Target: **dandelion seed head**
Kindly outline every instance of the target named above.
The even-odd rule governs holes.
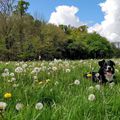
[[[21,67],[17,67],[15,70],[16,73],[22,73],[23,72],[23,68]]]
[[[20,111],[22,109],[24,105],[21,103],[17,103],[15,107],[17,111]]]
[[[88,97],[89,102],[90,101],[94,101],[96,98],[94,94],[90,94]]]
[[[43,104],[40,102],[35,105],[35,109],[40,110],[43,108]]]
[[[75,85],[79,85],[80,83],[80,81],[79,80],[75,80],[74,83]]]
[[[6,110],[5,109],[7,105],[8,104],[4,102],[0,102],[0,111]]]
[[[101,86],[99,84],[94,87],[98,90],[102,89],[101,88]]]

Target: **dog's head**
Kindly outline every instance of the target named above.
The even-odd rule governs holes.
[[[115,63],[113,61],[109,60],[108,61],[102,60],[103,61],[99,61],[99,65],[101,70],[101,72],[109,82],[111,80],[113,79],[114,72],[115,74],[115,68],[114,70]]]

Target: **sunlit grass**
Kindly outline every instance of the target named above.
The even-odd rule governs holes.
[[[115,60],[117,70],[116,75],[117,84],[111,87],[109,84],[100,86],[100,90],[96,88],[97,83],[92,83],[92,81],[84,78],[83,75],[88,72],[93,71],[98,71],[99,67],[96,60],[65,61],[57,60],[46,62],[47,61],[31,62],[1,62],[0,65],[0,102],[4,102],[7,103],[6,109],[3,111],[1,108],[0,120],[38,120],[120,120],[120,87],[119,83],[120,79],[120,72],[119,74],[120,67],[119,58]],[[40,102],[42,103],[44,98],[47,98],[47,102],[44,102],[43,107],[39,109],[39,110],[35,108],[36,104]],[[23,105],[20,110],[16,110],[16,103],[20,103]],[[95,99],[89,101],[88,97],[91,93],[95,95]],[[17,67],[21,67],[22,71],[17,73],[15,70]],[[7,93],[11,93],[11,97],[6,98],[3,96]],[[7,76],[2,76],[4,72]],[[50,104],[46,103],[49,101],[50,98]],[[93,85],[93,89],[89,88]],[[9,74],[14,73],[14,76]],[[80,82],[75,82],[76,79]],[[37,69],[39,71],[34,71]]]

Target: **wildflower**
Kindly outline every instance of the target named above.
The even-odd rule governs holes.
[[[87,77],[92,77],[92,74],[87,74]]]
[[[67,72],[65,73],[68,73],[72,71],[69,69],[64,70]]]
[[[8,62],[5,64],[8,65],[10,63]]]
[[[94,89],[93,85],[92,87],[91,85],[88,89],[89,91],[93,91]]]
[[[19,86],[19,84],[13,84],[14,89],[15,88]]]
[[[28,66],[27,65],[26,63],[22,65],[23,70],[24,69]]]
[[[16,66],[19,66],[21,64],[17,63],[16,62]]]
[[[100,90],[101,86],[99,84],[94,87],[98,90]]]
[[[12,94],[10,93],[5,93],[4,96],[4,98],[11,98],[12,96]]]
[[[52,73],[48,72],[47,74],[50,75]]]
[[[0,102],[0,111],[4,111],[7,105],[5,102]]]
[[[52,67],[52,70],[55,71],[57,70],[57,67]]]
[[[32,73],[36,73],[36,74],[40,72],[40,68],[39,67],[35,67],[32,72]]]
[[[5,73],[10,71],[8,70],[10,69],[5,68],[7,69],[4,69],[4,71]]]
[[[40,110],[43,108],[43,104],[40,102],[35,105],[35,109]]]
[[[20,111],[22,109],[24,105],[21,103],[17,103],[15,107],[17,111]]]
[[[10,83],[13,82],[11,80],[7,80],[9,84]]]
[[[14,77],[14,73],[10,73],[10,76]]]
[[[12,77],[14,78],[11,78],[11,82],[16,81],[16,78]]]
[[[79,80],[75,80],[74,83],[75,85],[79,85],[80,83],[80,81]]]
[[[96,99],[94,94],[90,94],[88,97],[89,102],[90,101],[94,101]]]
[[[2,77],[4,77],[9,76],[9,72],[5,72],[7,73],[2,73]]]
[[[95,75],[96,77],[100,77],[98,76],[101,74],[97,73]]]
[[[18,66],[15,70],[16,73],[19,73],[23,72],[23,68],[19,67]]]

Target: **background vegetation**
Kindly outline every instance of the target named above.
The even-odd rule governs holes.
[[[32,59],[38,60],[40,55],[42,60],[43,59],[50,60],[55,58],[68,59],[82,59],[91,58],[114,57],[118,57],[120,56],[119,52],[120,50],[116,48],[115,47],[115,46],[108,42],[106,38],[102,37],[98,34],[94,32],[95,33],[88,33],[87,30],[87,26],[81,26],[77,28],[76,28],[69,26],[62,25],[58,26],[53,25],[46,22],[45,21],[36,19],[28,13],[27,12],[28,6],[29,8],[29,3],[23,0],[20,0],[17,4],[16,0],[0,0],[0,60],[34,60]]]

